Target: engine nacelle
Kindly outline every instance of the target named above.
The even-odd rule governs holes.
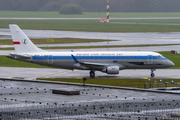
[[[110,66],[106,68],[101,71],[104,72],[108,74],[119,74],[119,66]]]

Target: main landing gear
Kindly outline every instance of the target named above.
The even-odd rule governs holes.
[[[157,70],[155,69],[151,69],[151,77],[155,77],[155,74],[153,72]]]
[[[90,77],[93,78],[95,77],[95,72],[91,70],[90,73]]]

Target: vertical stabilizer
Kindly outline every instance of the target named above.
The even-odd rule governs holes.
[[[14,24],[10,24],[9,27],[10,27],[10,31],[12,36],[13,43],[15,48],[15,52],[18,53],[26,53],[37,52],[41,52],[45,51],[35,46],[32,42],[26,35],[18,26]]]

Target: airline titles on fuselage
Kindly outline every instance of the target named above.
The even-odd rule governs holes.
[[[115,54],[113,53],[114,54],[110,53],[100,53],[102,54],[97,53],[87,54],[88,53],[84,54],[79,54],[79,53],[74,56],[122,56],[124,54]],[[33,55],[36,57],[48,57],[50,55]],[[51,54],[51,56],[52,56],[52,55]]]
[[[114,54],[110,53],[100,53],[102,54],[97,53],[93,53],[91,54],[76,54],[76,56],[116,56],[114,55],[118,56],[122,56],[122,54],[116,54],[112,53]]]

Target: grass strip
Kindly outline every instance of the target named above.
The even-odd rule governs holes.
[[[0,65],[0,67],[21,67],[36,68],[48,68],[50,67],[44,66],[43,66],[31,63],[20,61],[8,58],[5,56],[0,56],[0,62],[1,60]]]
[[[0,50],[14,50],[14,48],[9,47],[7,48],[0,48]]]
[[[1,11],[0,14],[1,17],[14,18],[12,17],[21,18],[95,18],[95,12],[83,12],[83,14],[81,15],[67,15],[59,14],[59,12],[53,11],[54,12],[44,11]],[[110,18],[151,18],[158,17],[156,18],[165,17],[180,17],[180,12],[111,12],[110,15],[111,15]],[[102,18],[106,17],[106,12],[97,12],[98,18]]]
[[[27,29],[46,30],[50,30],[69,31],[79,31],[98,32],[180,32],[180,20],[178,19],[173,20],[175,19],[148,20],[110,20],[110,24],[95,22],[95,20],[17,20],[11,19],[13,20],[0,20],[0,28],[8,28],[9,26],[9,24],[16,24],[22,29]],[[139,23],[149,23],[147,24],[137,24]],[[129,24],[127,23],[128,21],[129,23]],[[116,22],[118,23],[113,23]],[[151,23],[153,24],[148,24]]]
[[[173,79],[174,81],[173,85],[171,82],[172,79],[163,79],[161,83],[159,79],[151,79],[151,83],[150,81],[149,83],[147,79],[106,79],[92,78],[88,78],[85,83],[88,84],[102,85],[115,86],[125,87],[140,88],[146,88],[146,89],[154,87],[152,88],[160,88],[165,87],[165,82],[168,82],[167,87],[180,87],[180,84],[174,84],[176,83],[180,83],[180,79]],[[75,83],[79,83],[83,84],[83,80],[82,78],[78,79],[74,78],[70,79],[66,78],[36,78],[39,80],[53,81],[60,82],[66,82]]]

